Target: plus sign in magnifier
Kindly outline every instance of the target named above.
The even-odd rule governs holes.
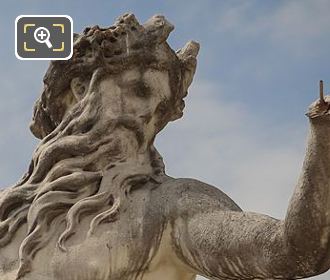
[[[50,33],[48,29],[44,27],[38,27],[34,32],[34,39],[39,43],[45,43],[49,49],[53,47],[52,44],[49,39],[50,37]]]

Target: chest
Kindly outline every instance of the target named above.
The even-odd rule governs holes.
[[[137,192],[128,203],[127,207],[121,208],[119,217],[116,221],[99,225],[92,236],[86,238],[86,233],[90,222],[86,219],[86,224],[81,226],[81,232],[74,238],[70,239],[67,245],[67,251],[63,252],[58,249],[54,251],[52,259],[53,274],[57,280],[75,280],[73,279],[85,280],[144,279],[142,275],[157,254],[163,235],[166,221],[161,211],[160,207],[153,207],[148,198],[143,192]]]

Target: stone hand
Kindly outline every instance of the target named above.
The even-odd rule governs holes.
[[[330,115],[330,95],[324,96],[323,89],[323,82],[321,79],[320,84],[320,95],[319,99],[314,102],[309,106],[308,111],[306,115],[310,118],[313,119],[322,116],[326,115]]]

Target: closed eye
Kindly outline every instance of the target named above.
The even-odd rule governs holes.
[[[142,81],[139,81],[139,82],[135,84],[133,90],[133,94],[135,94],[135,96],[142,98],[148,98],[150,97],[152,92],[150,88],[147,84]]]

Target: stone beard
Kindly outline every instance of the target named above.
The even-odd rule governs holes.
[[[192,280],[199,274],[211,279],[292,279],[316,275],[328,270],[330,263],[329,236],[330,142],[329,97],[322,97],[309,108],[311,132],[302,175],[290,203],[286,219],[282,221],[260,214],[244,212],[226,195],[216,188],[193,179],[175,179],[166,175],[163,161],[153,144],[156,136],[168,123],[182,117],[185,98],[195,72],[199,44],[191,41],[175,53],[165,41],[174,27],[162,16],[154,16],[142,26],[132,14],[124,14],[111,27],[103,28],[97,26],[86,28],[82,34],[74,34],[74,55],[69,61],[52,61],[44,78],[44,89],[35,106],[31,126],[32,133],[41,140],[33,155],[28,171],[16,185],[0,192],[0,278],[6,280],[114,280],[118,279],[169,280]]]

